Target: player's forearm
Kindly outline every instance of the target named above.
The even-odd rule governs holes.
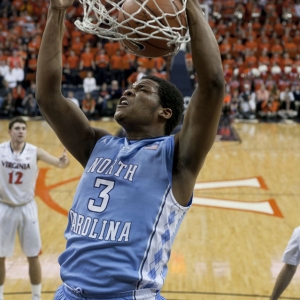
[[[51,9],[51,5],[48,12],[48,17],[46,26],[44,31],[38,58],[37,69],[37,97],[39,101],[43,100],[43,95],[48,94],[60,93],[61,88],[62,66],[62,41],[64,33],[64,21],[65,17],[66,9]]]
[[[205,84],[206,81],[212,78],[219,78],[222,80],[220,75],[223,76],[222,65],[218,44],[208,22],[205,17],[201,8],[197,0],[187,0],[187,11],[189,30],[191,37],[191,43],[193,64],[198,76],[199,84]]]
[[[298,266],[294,266],[285,264],[280,273],[276,281],[270,300],[277,300],[287,287],[291,281],[296,271],[297,267]]]

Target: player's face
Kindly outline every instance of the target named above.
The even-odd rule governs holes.
[[[22,123],[14,123],[14,124],[10,130],[9,131],[9,132],[11,139],[12,142],[17,142],[21,143],[25,141],[27,130],[26,125]]]
[[[133,121],[137,124],[145,125],[150,122],[153,122],[158,111],[161,107],[158,92],[158,83],[149,79],[141,79],[140,81],[133,84],[131,88],[125,91],[119,101],[119,104],[116,109],[115,116],[116,121],[122,124],[123,121],[128,122]]]

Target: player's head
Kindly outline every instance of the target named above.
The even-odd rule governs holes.
[[[183,97],[181,93],[177,87],[173,84],[164,79],[154,76],[149,75],[142,78],[145,79],[149,79],[157,83],[158,83],[158,94],[160,99],[160,103],[163,108],[169,108],[172,110],[172,114],[171,118],[167,119],[165,127],[165,134],[170,135],[174,129],[178,124],[181,120],[184,109],[183,101]]]
[[[23,118],[19,117],[16,117],[11,120],[10,121],[8,127],[9,130],[11,130],[16,122],[17,123],[25,124],[26,128],[27,127],[27,123]]]
[[[8,130],[9,128],[8,132],[11,138],[11,141],[14,142],[19,143],[23,143],[26,137],[27,130],[27,124],[25,120],[20,117],[14,117],[9,123]]]

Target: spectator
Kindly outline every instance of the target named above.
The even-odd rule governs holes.
[[[230,108],[230,117],[234,119],[235,118],[238,116],[239,100],[239,93],[238,89],[235,89],[233,92],[231,99]]]
[[[98,100],[96,106],[97,112],[98,110],[98,115],[106,115],[107,113],[107,102],[111,97],[110,92],[109,94],[108,86],[106,82],[103,82],[100,89],[99,94]]]
[[[105,49],[101,49],[97,54],[95,59],[96,73],[96,80],[98,85],[100,85],[105,82],[108,82],[107,75],[107,73],[109,65],[109,58],[107,54],[106,53]]]
[[[279,103],[273,97],[273,95],[270,95],[268,99],[264,99],[261,104],[261,108],[258,112],[258,115],[262,118],[267,120],[268,121],[272,119],[275,120],[276,116],[277,118],[277,114],[279,107]]]
[[[37,103],[35,97],[31,94],[29,94],[25,96],[22,102],[22,114],[23,116],[34,117],[38,115],[39,114],[38,112]]]
[[[96,115],[96,102],[92,97],[90,93],[86,93],[85,99],[83,99],[82,104],[82,110],[88,119],[93,119]]]
[[[9,88],[12,89],[16,87],[19,81],[24,81],[20,79],[22,79],[22,75],[19,71],[14,68],[9,67],[9,69],[5,76],[4,75],[4,79],[8,84]],[[23,73],[23,80],[24,78],[24,71]]]
[[[122,95],[122,89],[121,89],[117,80],[113,80],[111,83],[111,88],[110,86],[109,93],[110,97],[107,102],[107,106],[108,112],[109,115],[113,115],[119,102],[119,100]]]
[[[79,69],[82,70],[91,71],[96,69],[95,66],[94,56],[91,52],[91,50],[89,46],[86,46],[84,50],[84,54],[83,52],[80,57]]]
[[[228,92],[229,88],[226,88],[226,91],[224,97],[223,103],[222,112],[224,116],[228,116],[230,115],[230,111],[231,99],[232,98],[230,93],[229,90]]]
[[[87,72],[87,76],[88,77],[84,78],[83,83],[84,92],[86,93],[90,93],[95,90],[97,89],[96,79],[93,76],[93,72],[89,71]]]
[[[30,58],[28,61],[27,67],[27,71],[30,73],[34,73],[36,72],[37,62],[37,55],[35,53],[31,53]]]
[[[122,84],[123,76],[123,58],[121,55],[121,50],[119,49],[117,49],[115,53],[110,58],[110,66],[111,76],[111,80],[117,80],[120,85]]]
[[[268,103],[270,93],[266,88],[264,84],[262,84],[259,89],[255,92],[256,100],[256,112],[259,112],[261,110],[261,106],[263,102]]]
[[[72,42],[71,46],[71,50],[73,50],[77,56],[80,56],[81,54],[82,49],[84,48],[84,44],[81,42],[80,37],[76,37]]]
[[[5,97],[3,102],[1,106],[0,112],[0,116],[6,118],[13,118],[15,114],[15,107],[12,95],[12,93],[8,93],[6,97]]]
[[[6,60],[0,60],[0,77],[4,78],[6,75],[7,74],[8,74],[10,69],[9,68],[9,67],[5,61]]]
[[[17,65],[21,67],[22,68],[24,68],[24,62],[22,58],[19,54],[17,50],[15,50],[13,51],[11,56],[8,56],[7,61],[8,65],[12,68],[13,68]]]
[[[299,117],[300,115],[300,84],[298,83],[295,87],[293,91],[294,98],[295,100],[295,107]]]
[[[136,80],[138,81],[142,79],[142,77],[146,76],[147,69],[142,67],[143,68],[138,68],[138,72]]]
[[[23,109],[24,111],[23,102],[24,97],[25,99],[26,92],[24,88],[19,84],[14,88],[12,90],[12,95],[14,100],[15,110],[15,115],[23,115]]]
[[[280,100],[281,104],[280,105],[280,109],[278,113],[279,116],[284,119],[291,118],[293,118],[298,115],[297,114],[295,107],[295,103],[294,100],[295,100],[294,96],[289,87],[285,87],[285,90],[280,93]]]
[[[256,108],[255,99],[255,95],[256,94],[252,93],[251,88],[249,84],[245,84],[244,87],[244,91],[240,93],[239,98],[239,108],[238,106],[239,115],[238,115],[240,119],[245,119],[249,120],[250,119],[255,119],[255,112]]]
[[[72,91],[68,91],[67,98],[69,99],[79,107],[80,107],[80,104],[77,98],[74,97],[74,92]]]

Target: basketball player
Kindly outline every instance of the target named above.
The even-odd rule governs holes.
[[[16,232],[18,232],[19,239],[21,247],[28,260],[29,266],[29,273],[32,291],[32,300],[36,300],[40,299],[41,289],[41,269],[38,256],[41,250],[41,243],[38,220],[37,207],[34,198],[34,191],[38,172],[37,161],[39,160],[59,168],[64,168],[68,166],[69,160],[64,151],[61,157],[57,158],[42,149],[25,142],[27,127],[26,122],[20,117],[16,117],[9,122],[9,129],[10,141],[5,142],[0,144],[0,157],[1,161],[0,166],[0,299],[3,300],[3,288],[5,276],[5,258],[13,255]]]
[[[294,230],[283,255],[282,260],[285,264],[283,266],[279,274],[274,287],[270,300],[277,300],[280,296],[285,290],[288,286],[292,279],[295,273],[300,262],[300,227],[294,228]]]
[[[38,103],[43,115],[64,145],[81,164],[85,168],[73,201],[65,234],[67,241],[66,249],[59,258],[63,284],[56,292],[54,299],[164,299],[160,294],[166,275],[172,244],[181,223],[192,202],[193,189],[199,172],[214,141],[221,111],[224,94],[224,82],[219,47],[197,0],[187,0],[187,11],[193,56],[193,62],[199,78],[198,86],[191,97],[185,116],[181,131],[175,135],[169,136],[180,120],[183,112],[183,98],[180,92],[170,83],[163,79],[155,77],[144,77],[123,93],[115,112],[114,119],[127,131],[127,136],[122,138],[113,136],[104,129],[92,127],[79,108],[61,95],[61,48],[66,10],[72,5],[73,0],[51,0],[46,27],[44,32],[38,59],[37,84],[37,95]]]

